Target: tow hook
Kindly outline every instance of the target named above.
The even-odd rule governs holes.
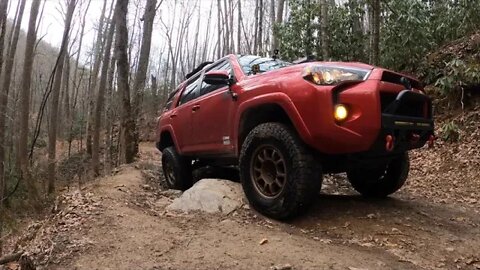
[[[428,146],[429,148],[433,148],[434,146],[434,145],[436,138],[434,135],[430,135],[428,139]]]
[[[386,141],[386,146],[385,144],[386,151],[391,152],[393,150],[394,146],[394,137],[391,135],[387,135],[385,139]]]

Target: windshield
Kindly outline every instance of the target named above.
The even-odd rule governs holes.
[[[238,56],[238,61],[243,71],[247,76],[254,74],[251,67],[257,64],[259,68],[258,73],[260,73],[281,68],[291,65],[291,63],[280,60],[267,57],[263,57],[252,55],[246,55],[242,56]]]

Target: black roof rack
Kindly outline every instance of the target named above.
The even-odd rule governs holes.
[[[310,62],[315,61],[315,57],[314,55],[311,55],[301,58],[298,59],[293,61],[292,63],[294,64],[298,64]]]
[[[208,61],[204,62],[199,65],[189,73],[186,75],[186,79],[187,79],[191,77],[196,74],[196,73],[200,71],[206,66],[213,63],[212,61]]]

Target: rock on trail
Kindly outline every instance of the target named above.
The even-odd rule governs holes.
[[[166,209],[169,211],[178,211],[182,212],[201,211],[209,213],[219,213],[228,214],[240,207],[244,204],[243,192],[240,184],[225,180],[213,179],[202,179],[196,183],[189,189],[184,192],[181,196],[173,201]]]

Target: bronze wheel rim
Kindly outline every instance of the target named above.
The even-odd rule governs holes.
[[[255,150],[252,157],[250,169],[250,175],[255,188],[259,194],[266,198],[276,198],[281,194],[285,187],[287,179],[286,163],[284,157],[277,148],[269,145],[262,145]]]
[[[173,164],[169,161],[167,159],[164,163],[164,172],[167,183],[171,186],[174,186],[175,179],[174,172]]]

